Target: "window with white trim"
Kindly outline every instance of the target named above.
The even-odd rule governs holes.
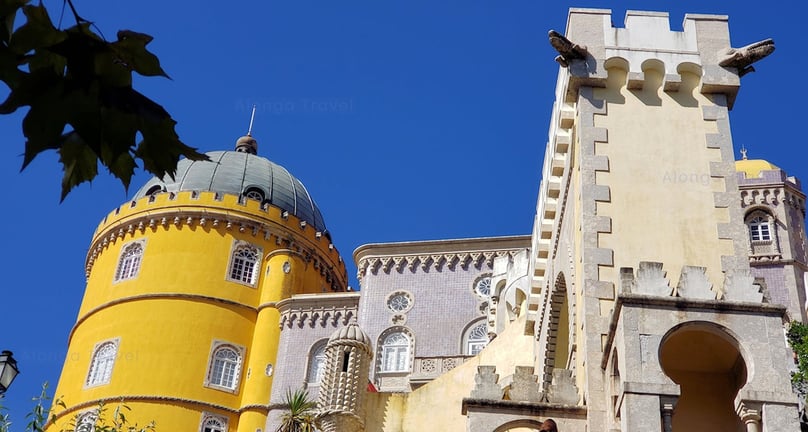
[[[98,419],[98,415],[97,411],[89,411],[77,415],[75,423],[75,432],[94,432],[95,425]]]
[[[237,242],[233,250],[228,271],[228,279],[238,282],[253,285],[256,283],[260,258],[261,254],[260,250],[254,246],[243,242]]]
[[[483,320],[477,324],[469,328],[466,333],[464,347],[464,355],[476,355],[489,343],[487,323]]]
[[[749,226],[751,238],[752,241],[769,241],[772,239],[771,234],[771,227],[770,223],[768,219],[760,216],[752,218],[749,222]]]
[[[115,274],[114,278],[114,282],[117,282],[135,278],[139,271],[141,265],[145,242],[141,240],[127,244],[122,249]]]
[[[404,372],[409,370],[411,341],[408,335],[403,332],[394,332],[385,336],[381,345],[381,372]]]
[[[228,424],[227,418],[220,416],[214,415],[210,413],[203,413],[202,419],[200,427],[200,432],[226,432]]]
[[[86,386],[89,387],[101,385],[109,383],[114,365],[115,360],[117,356],[118,344],[117,340],[103,342],[97,344],[91,357],[91,362],[86,381]]]
[[[241,370],[243,349],[230,344],[214,342],[214,347],[211,353],[206,384],[211,387],[234,391],[238,388],[239,377]]]
[[[479,277],[474,281],[473,286],[473,290],[475,294],[483,298],[488,298],[491,294],[491,288],[492,282],[490,274],[484,274]]]
[[[323,340],[314,345],[311,351],[308,368],[307,381],[310,385],[319,385],[325,370],[326,349],[327,341]]]

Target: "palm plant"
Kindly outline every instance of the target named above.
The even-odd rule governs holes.
[[[288,407],[288,411],[281,417],[281,424],[276,432],[311,432],[315,431],[315,418],[316,402],[309,399],[309,395],[307,391],[303,389],[293,390],[287,389],[284,401]]]

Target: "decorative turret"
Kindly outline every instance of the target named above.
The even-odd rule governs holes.
[[[335,332],[328,341],[326,348],[326,364],[319,395],[320,412],[317,420],[319,428],[325,432],[359,432],[364,431],[364,403],[370,362],[372,355],[372,345],[369,337],[364,333],[356,322],[352,321],[345,327]]]

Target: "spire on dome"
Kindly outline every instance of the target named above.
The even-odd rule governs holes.
[[[253,154],[257,154],[257,141],[252,136],[252,131],[255,113],[256,111],[256,105],[254,104],[252,108],[251,117],[249,125],[247,134],[239,138],[236,143],[235,151],[239,152],[243,152]]]

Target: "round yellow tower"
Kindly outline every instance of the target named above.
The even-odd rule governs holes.
[[[284,168],[255,154],[258,146],[250,135],[238,139],[235,151],[208,152],[209,161],[180,161],[174,180],[153,178],[138,191],[133,200],[114,210],[101,222],[93,237],[86,262],[87,287],[76,323],[69,336],[68,353],[56,392],[66,404],[50,430],[58,430],[73,421],[92,423],[100,400],[113,405],[122,400],[132,408],[131,418],[141,423],[154,419],[160,431],[254,432],[265,427],[279,332],[277,302],[296,294],[347,290],[345,265],[331,241],[321,214],[305,187]]]

